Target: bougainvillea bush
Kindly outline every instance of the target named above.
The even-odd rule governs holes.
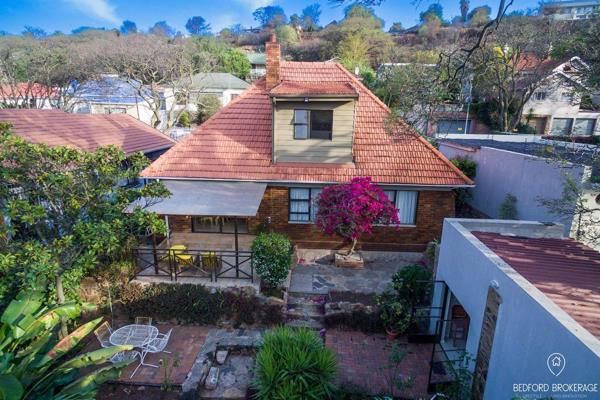
[[[374,225],[379,224],[397,226],[401,223],[398,218],[398,210],[381,188],[376,184],[372,182],[370,177],[355,177],[349,183],[330,186],[324,188],[317,202],[318,210],[315,223],[317,227],[329,235],[338,234],[348,243],[352,244],[349,254],[353,253],[358,240],[362,235],[371,233]]]

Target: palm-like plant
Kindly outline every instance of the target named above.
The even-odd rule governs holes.
[[[336,372],[336,362],[335,357],[331,351],[325,347],[316,333],[307,329],[293,330],[285,327],[276,329],[272,332],[266,334],[261,348],[257,356],[257,364],[254,381],[254,386],[257,391],[255,397],[261,400],[287,400],[326,399],[331,398],[334,392],[333,380]]]
[[[34,399],[93,399],[100,384],[109,379],[117,379],[123,367],[130,362],[124,362],[100,368],[84,374],[81,369],[106,363],[111,356],[122,351],[131,350],[131,346],[117,346],[71,356],[67,355],[100,323],[101,318],[89,322],[79,327],[70,334],[60,339],[58,335],[61,319],[69,320],[78,317],[83,307],[77,303],[72,303],[48,307],[44,305],[44,297],[42,291],[34,289],[21,292],[8,306],[0,318],[0,399],[7,400]]]

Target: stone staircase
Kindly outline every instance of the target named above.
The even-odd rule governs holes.
[[[303,327],[315,330],[320,330],[324,328],[324,324],[325,304],[328,299],[328,293],[310,292],[288,292],[286,311],[286,326],[293,327]]]

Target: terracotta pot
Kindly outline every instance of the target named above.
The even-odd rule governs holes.
[[[392,330],[394,329],[386,328],[387,338],[388,341],[390,342],[396,339],[396,338],[399,334],[399,332]]]

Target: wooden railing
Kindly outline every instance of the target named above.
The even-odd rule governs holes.
[[[179,250],[165,249],[148,247],[134,249],[133,254],[134,260],[137,266],[137,275],[150,276],[168,276],[173,281],[177,281],[179,277],[192,278],[210,278],[211,282],[215,282],[219,279],[245,279],[254,281],[254,272],[252,264],[252,251],[216,250],[191,249]]]

